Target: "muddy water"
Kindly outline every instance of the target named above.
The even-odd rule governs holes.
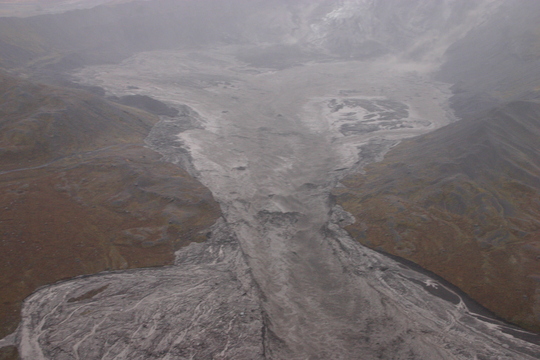
[[[400,63],[391,58],[374,63],[352,61],[309,63],[278,71],[251,67],[236,60],[233,47],[203,51],[143,53],[118,65],[87,68],[77,74],[83,83],[102,86],[113,95],[145,94],[175,106],[188,105],[194,112],[191,129],[171,134],[173,119],[166,119],[154,129],[147,142],[172,161],[183,162],[188,152],[191,172],[209,187],[221,205],[225,216],[210,232],[209,242],[179,250],[176,266],[157,270],[141,270],[98,275],[48,287],[27,300],[19,338],[24,358],[169,359],[207,358],[224,359],[533,359],[540,353],[536,345],[520,341],[500,331],[503,325],[486,322],[471,315],[462,301],[448,301],[425,289],[443,285],[358,245],[339,227],[355,220],[331,204],[329,192],[347,171],[358,171],[361,164],[378,159],[400,139],[429,131],[455,120],[447,109],[448,87],[428,80],[429,65]],[[106,286],[105,290],[86,304],[70,304],[65,301],[88,289]],[[68,340],[62,340],[61,333],[72,332]],[[124,314],[114,320],[109,314]]]

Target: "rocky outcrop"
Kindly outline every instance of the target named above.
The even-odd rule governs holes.
[[[102,271],[173,264],[175,250],[192,242],[206,240],[206,230],[220,215],[219,207],[208,190],[178,166],[161,161],[161,155],[144,146],[144,139],[158,118],[140,110],[110,103],[86,92],[33,84],[2,73],[0,84],[0,110],[1,116],[0,139],[1,168],[0,175],[0,227],[2,234],[0,244],[0,337],[7,335],[17,326],[21,301],[38,287],[63,279]]]
[[[117,97],[111,97],[109,100],[125,105],[135,107],[157,115],[162,115],[171,117],[175,117],[179,114],[178,110],[148,96],[144,95],[127,95],[119,98]]]
[[[449,45],[477,24],[479,18],[490,13],[496,8],[497,2],[480,1],[474,2],[459,0],[438,2],[419,0],[415,1],[413,7],[410,3],[401,1],[353,0],[345,0],[337,2],[323,2],[311,16],[311,30],[307,38],[313,44],[317,44],[334,53],[347,57],[366,59],[388,54],[397,55],[416,60],[437,60],[444,52]],[[322,9],[328,9],[323,15],[313,16]]]
[[[356,217],[356,222],[348,227],[351,234],[362,243],[370,247],[411,260],[452,282],[499,316],[530,329],[540,330],[540,149],[537,142],[540,137],[540,103],[535,101],[517,101],[492,111],[479,118],[455,123],[432,133],[404,142],[392,150],[382,162],[368,166],[364,175],[350,175],[342,181],[345,187],[336,189],[337,202]]]

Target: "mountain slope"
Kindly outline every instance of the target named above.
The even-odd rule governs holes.
[[[220,214],[209,192],[180,168],[160,161],[161,156],[143,146],[143,140],[157,119],[141,111],[110,103],[83,92],[33,84],[2,74],[0,81],[0,192],[2,242],[0,254],[0,303],[1,337],[16,327],[21,300],[39,286],[70,277],[107,270],[170,264],[177,247],[206,239],[205,230]],[[540,302],[537,283],[540,278],[539,206],[538,102],[521,100],[490,113],[400,145],[382,164],[370,167],[366,175],[348,177],[336,193],[339,203],[355,215],[358,221],[347,229],[357,238],[369,246],[406,257],[447,278],[501,316],[526,327],[539,330]],[[436,63],[451,44],[492,14],[501,1],[433,0],[402,1],[398,0],[331,0],[309,1],[264,0],[200,1],[152,0],[25,19],[0,19],[0,65],[31,75],[43,70],[61,72],[89,64],[116,62],[140,51],[225,44],[246,45],[237,56],[260,67],[287,67],[321,57],[371,59],[381,56]],[[495,22],[489,21],[486,28],[479,27],[449,49],[447,64],[439,76],[449,82],[460,82],[453,89],[463,92],[464,103],[454,102],[454,108],[467,116],[469,106],[485,109],[503,101],[522,98],[535,87],[537,51],[526,51],[536,38],[533,30],[530,43],[500,42],[500,35],[513,28],[510,20],[496,36],[483,41]],[[535,24],[532,2],[510,16],[517,20],[522,11],[528,16],[522,24]],[[154,109],[151,99],[120,99],[120,103]],[[530,32],[526,26],[511,36],[519,37]],[[515,66],[514,54],[528,66]],[[486,66],[485,58],[497,58]]]
[[[226,40],[235,34],[236,25],[241,19],[243,14],[242,7],[233,2],[155,0],[157,1],[134,1],[123,4],[104,6],[52,15],[43,15],[27,18],[0,18],[0,65],[10,68],[47,69],[57,71],[63,71],[84,65],[119,61],[139,51],[206,45],[213,42]],[[204,23],[198,19],[206,19]]]
[[[517,101],[492,111],[479,118],[458,122],[427,135],[403,142],[391,151],[382,162],[368,166],[364,175],[352,175],[343,180],[344,188],[336,189],[337,201],[358,220],[348,228],[354,237],[367,246],[409,259],[445,278],[462,289],[497,315],[530,329],[540,330],[540,149],[540,101]]]
[[[7,335],[17,326],[21,301],[39,286],[75,276],[108,270],[165,265],[172,263],[176,249],[193,241],[202,241],[206,236],[201,232],[216,220],[220,212],[209,191],[177,166],[161,161],[161,155],[145,147],[143,141],[153,125],[158,121],[157,117],[136,109],[112,104],[85,92],[34,84],[0,73],[0,190],[3,195],[0,199],[0,230],[2,234],[0,247],[0,337]]]
[[[212,45],[216,43],[254,45],[253,52],[269,50],[266,55],[276,50],[275,45],[284,46],[295,56],[319,54],[349,58],[367,59],[387,55],[393,55],[415,60],[438,61],[449,46],[485,18],[489,17],[499,4],[499,0],[485,0],[473,2],[462,0],[444,1],[418,0],[413,4],[397,0],[378,1],[372,0],[264,1],[231,0],[218,2],[211,0],[189,1],[155,0],[151,1],[134,1],[53,15],[45,15],[28,18],[0,18],[0,62],[3,66],[13,68],[25,67],[61,71],[83,65],[118,61],[140,51]]]
[[[436,76],[443,81],[454,84],[453,109],[459,117],[473,116],[496,105],[522,99],[539,99],[540,93],[540,26],[537,20],[540,13],[540,1],[506,1],[489,20],[480,24],[465,36],[452,44],[445,55],[446,60]]]
[[[85,8],[90,8],[102,4],[125,1],[130,1],[128,0],[0,0],[0,16],[11,16],[24,17],[50,13],[59,13],[71,10]]]

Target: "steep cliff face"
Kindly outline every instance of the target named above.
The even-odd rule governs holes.
[[[336,190],[338,202],[355,215],[357,221],[348,228],[353,236],[367,246],[409,259],[442,276],[462,289],[501,317],[531,329],[540,330],[540,149],[537,142],[540,137],[540,103],[533,101],[518,101],[494,110],[477,119],[465,120],[418,138],[404,142],[391,151],[382,162],[367,167],[365,175],[348,176],[343,182],[346,187]]]
[[[220,212],[209,191],[179,167],[160,160],[161,155],[145,147],[143,140],[159,118],[142,111],[109,103],[83,91],[76,91],[29,83],[1,73],[0,88],[0,188],[1,228],[0,255],[0,337],[9,334],[17,325],[21,301],[39,286],[75,276],[109,270],[165,265],[173,262],[175,250],[191,242],[205,240],[204,230],[216,220]]]

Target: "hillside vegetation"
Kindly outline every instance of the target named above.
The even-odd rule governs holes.
[[[0,338],[14,331],[18,323],[21,301],[39,286],[80,275],[109,270],[165,265],[173,262],[175,249],[194,241],[204,241],[204,229],[211,225],[220,214],[219,207],[208,190],[178,166],[161,161],[161,155],[145,147],[143,140],[159,118],[143,111],[108,102],[86,92],[35,84],[1,73],[0,78],[0,190],[0,222],[2,234],[0,245]]]
[[[337,202],[356,217],[356,222],[347,228],[353,236],[367,246],[411,260],[449,280],[499,316],[530,329],[540,330],[540,199],[540,101],[518,101],[488,112],[480,118],[458,122],[429,134],[404,142],[393,149],[382,162],[367,166],[363,175],[352,175],[342,180],[345,187],[336,189]]]

